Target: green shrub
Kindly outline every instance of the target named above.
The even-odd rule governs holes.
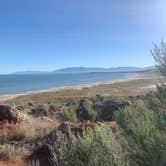
[[[75,110],[77,109],[73,106],[68,107],[70,108],[65,108],[63,112],[61,114],[63,121],[70,121],[74,123],[77,123],[77,116]]]
[[[29,102],[28,105],[29,106],[33,106],[33,103]]]
[[[159,128],[166,131],[166,85],[162,84],[163,85],[158,85],[156,90],[154,91],[149,92],[146,96],[146,103],[148,107],[149,108],[156,112],[157,116],[158,120],[157,118],[158,126]]]
[[[154,91],[149,92],[146,96],[147,100],[148,103],[151,109],[155,109],[154,110],[163,107],[161,108],[166,108],[166,85],[164,84],[160,85],[157,85],[156,90]]]
[[[84,100],[81,100],[79,105],[77,109],[76,108],[77,118],[82,121],[84,120],[95,121],[97,120],[97,110],[95,110],[95,109],[92,102],[87,100],[83,101]]]
[[[120,111],[116,113],[116,119],[118,123],[123,130],[126,139],[130,148],[130,152],[131,154],[130,159],[136,164],[134,165],[149,166],[154,166],[158,165],[160,166],[164,166],[164,165],[166,161],[166,151],[165,147],[166,143],[165,138],[165,134],[162,134],[158,127],[158,114],[154,111],[147,108],[142,101],[142,105],[141,103],[137,104],[137,103],[132,106]]]
[[[154,91],[149,92],[146,96],[146,102],[149,108],[154,110],[155,111],[159,114],[160,113],[166,113],[165,111],[161,111],[165,109],[166,109],[166,85],[164,84],[160,85],[157,85],[156,90]]]
[[[118,148],[117,143],[110,129],[103,127],[98,127],[95,132],[92,130],[86,130],[83,137],[84,138],[80,137],[77,138],[73,136],[71,139],[71,145],[69,149],[66,148],[65,143],[60,140],[65,140],[60,137],[59,140],[58,144],[59,146],[58,150],[60,165],[65,166],[102,166],[100,165],[107,166],[123,166],[127,165],[127,161],[126,163],[123,158],[123,154],[121,152],[120,148]]]
[[[152,51],[151,52],[153,57],[154,57],[156,64],[157,69],[158,69],[163,76],[166,76],[166,42],[162,39],[160,44],[158,45],[154,44],[154,47]]]
[[[56,108],[55,105],[51,104],[49,107],[50,112],[51,111],[55,111]]]

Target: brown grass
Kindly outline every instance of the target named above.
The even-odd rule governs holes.
[[[25,123],[26,124],[16,124],[4,123],[0,125],[0,143],[2,143],[6,141],[6,140],[10,138],[11,139],[13,139],[15,141],[19,141],[25,138],[28,138],[33,137],[35,132],[34,132],[33,128],[32,128]]]
[[[28,166],[28,164],[26,162],[19,158],[13,158],[15,159],[11,159],[8,161],[0,161],[0,166]]]
[[[52,122],[47,121],[43,120],[34,119],[32,118],[29,122],[25,122],[21,124],[17,124],[3,123],[0,124],[0,142],[1,144],[7,141],[9,138],[14,140],[15,141],[21,141],[23,139],[29,139],[37,137],[48,133],[54,129],[58,127],[60,122],[56,120],[55,120]],[[40,131],[40,132],[37,131],[41,130]]]

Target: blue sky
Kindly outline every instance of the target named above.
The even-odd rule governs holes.
[[[151,56],[150,51],[152,47],[152,42],[159,42],[161,37],[165,37],[166,33],[166,1],[164,0],[81,0],[0,0],[0,73],[8,73],[23,70],[54,70],[59,68],[76,66],[99,67],[133,66],[149,66],[154,64],[153,58]]]

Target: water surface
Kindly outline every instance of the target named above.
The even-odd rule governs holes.
[[[25,93],[30,92],[41,90],[49,89],[51,88],[55,88],[67,86],[72,86],[85,84],[102,82],[107,81],[114,81],[123,80],[137,76],[136,75],[136,73],[86,73],[82,74],[40,74],[20,75],[0,75],[0,95],[17,94]]]

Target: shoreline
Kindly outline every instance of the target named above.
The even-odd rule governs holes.
[[[89,88],[100,85],[104,85],[113,84],[121,82],[123,83],[123,82],[142,79],[146,79],[146,77],[142,74],[136,74],[134,77],[130,77],[123,79],[112,80],[106,81],[95,82],[91,83],[75,85],[71,86],[61,86],[59,87],[46,89],[40,90],[31,91],[23,93],[13,94],[0,95],[0,101],[6,101],[14,99],[21,96],[31,95],[43,93],[48,92],[55,92],[63,90],[68,90],[72,89],[76,90],[80,90],[84,88]]]
[[[144,79],[146,80],[147,79],[151,79],[155,77],[159,78],[161,77],[153,74],[141,73],[135,73],[135,76],[130,77],[123,79],[112,80],[96,82],[84,84],[75,85],[71,86],[64,86],[53,88],[46,89],[40,90],[31,91],[23,93],[16,94],[12,94],[0,95],[0,101],[8,101],[16,98],[21,96],[25,96],[39,94],[49,92],[57,92],[63,90],[71,90],[69,89],[77,90],[81,90],[85,88],[89,88],[101,85],[106,85],[119,83],[123,83],[128,81]],[[151,85],[150,85],[146,88],[150,88],[153,86]]]

